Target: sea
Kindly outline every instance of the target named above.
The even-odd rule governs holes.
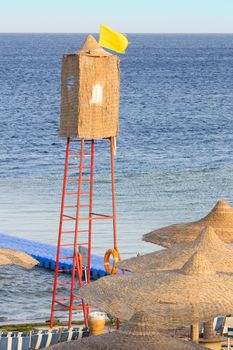
[[[142,235],[154,229],[174,223],[194,220],[206,215],[220,198],[233,203],[233,35],[203,34],[128,34],[130,45],[124,55],[119,55],[121,74],[120,123],[115,162],[117,205],[117,224],[119,249],[123,258],[158,250],[158,246],[142,241]],[[37,241],[56,244],[59,219],[65,150],[65,140],[58,137],[60,107],[60,83],[62,54],[77,51],[87,34],[0,34],[0,232]],[[53,284],[53,272],[38,268],[28,271],[12,266],[0,266],[0,323],[43,321],[49,319]],[[98,142],[96,146],[95,165],[94,206],[100,212],[109,213],[111,208],[109,144]],[[111,227],[102,223],[94,225],[93,252],[102,256],[113,244]]]

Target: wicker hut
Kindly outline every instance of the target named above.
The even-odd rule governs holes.
[[[64,55],[62,62],[61,93],[61,109],[60,128],[59,135],[63,137],[77,137],[89,139],[99,139],[117,136],[118,130],[119,92],[119,84],[120,80],[119,69],[119,58],[101,48],[93,36],[88,35],[84,43],[79,51],[69,54]]]

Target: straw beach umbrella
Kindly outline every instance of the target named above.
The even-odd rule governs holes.
[[[175,245],[170,248],[160,251],[129,259],[124,261],[119,264],[121,268],[134,272],[146,271],[150,271],[154,269],[163,270],[169,270],[181,268],[191,255],[196,252],[203,252],[217,272],[232,272],[233,260],[233,248],[220,240],[211,226],[208,226],[203,229],[198,237],[193,241],[188,243],[178,244]],[[204,338],[214,338],[213,327],[213,320],[204,323]]]
[[[97,336],[92,336],[88,338],[64,344],[64,343],[56,345],[50,348],[52,350],[64,350],[85,349],[108,350],[135,350],[139,349],[156,350],[162,350],[166,349],[173,350],[194,350],[203,349],[203,348],[189,341],[184,341],[161,332],[157,328],[158,323],[155,316],[141,312],[133,314],[132,318],[117,331]]]
[[[29,269],[33,268],[34,266],[39,264],[40,263],[29,255],[23,252],[16,250],[17,249],[0,248],[0,265],[5,265],[12,264],[17,265],[24,268]]]
[[[167,249],[151,253],[141,256],[134,257],[123,261],[118,264],[120,268],[133,272],[147,271],[155,269],[160,270],[172,270],[181,268],[188,259],[196,252],[203,252],[208,260],[217,272],[233,272],[233,248],[222,241],[218,237],[211,226],[206,226],[201,232],[197,238],[193,241],[186,243],[177,244]]]
[[[218,237],[211,226],[207,226],[206,228],[202,229],[200,235],[193,241],[187,243],[177,244],[168,249],[125,260],[119,264],[121,268],[134,272],[146,271],[150,271],[154,269],[162,270],[166,270],[181,268],[191,255],[196,252],[203,252],[217,272],[232,272],[233,260],[233,248],[222,241]],[[209,339],[214,337],[213,328],[213,320],[204,323],[204,337]]]
[[[222,200],[217,202],[215,206],[208,215],[201,219],[197,221],[186,223],[176,224],[164,227],[153,231],[143,236],[143,240],[149,242],[165,247],[169,247],[173,245],[178,243],[182,243],[191,241],[195,239],[199,233],[201,229],[208,225],[211,225],[220,239],[227,243],[233,242],[233,210],[229,204]]]
[[[231,313],[233,310],[233,275],[224,273],[218,274],[202,253],[195,253],[184,265],[180,270],[162,271],[154,272],[136,273],[131,275],[117,276],[109,276],[105,277],[100,280],[85,286],[80,291],[80,295],[89,303],[109,313],[118,318],[128,320],[136,311],[146,311],[152,313],[160,307],[170,303],[170,313],[175,314],[177,306],[184,307],[190,312],[189,317],[202,319],[208,317],[208,319],[214,315]]]

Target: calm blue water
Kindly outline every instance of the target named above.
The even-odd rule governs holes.
[[[116,174],[119,244],[123,257],[142,252],[148,252],[159,247],[141,242],[141,235],[155,228],[176,222],[196,219],[208,212],[218,199],[223,198],[233,203],[233,125],[232,121],[233,107],[233,35],[132,35],[128,36],[131,43],[125,56],[121,56],[121,86],[120,131],[116,161]],[[58,138],[60,91],[61,54],[77,50],[86,36],[80,34],[54,35],[16,35],[0,34],[0,203],[0,231],[55,244],[57,234],[65,145],[64,140]],[[1,315],[9,319],[48,319],[51,288],[51,273],[36,269],[26,274],[12,267],[7,270],[7,285],[4,279],[6,268],[0,270],[0,291]],[[109,211],[109,161],[107,145],[99,144],[96,151],[95,207],[101,212]],[[109,226],[100,225],[95,228],[94,253],[102,254],[113,244]],[[32,280],[29,298],[22,292],[25,278]],[[17,287],[14,282],[15,271],[23,277],[17,279]],[[35,303],[39,304],[40,313],[36,312]],[[40,290],[43,297],[37,297]]]

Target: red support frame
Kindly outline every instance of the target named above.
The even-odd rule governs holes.
[[[89,205],[89,215],[90,221],[89,219],[88,238],[88,257],[87,276],[87,283],[90,283],[91,277],[91,258],[92,238],[92,226],[93,221],[91,220],[93,216],[93,194],[94,174],[94,163],[95,149],[95,145],[94,140],[92,140],[91,149],[91,166],[90,181],[90,185],[89,192],[90,190]]]
[[[91,261],[93,226],[93,221],[98,220],[112,220],[113,224],[113,237],[114,247],[118,252],[117,239],[116,212],[115,178],[114,173],[115,169],[114,158],[114,138],[110,138],[111,175],[112,189],[112,215],[108,215],[93,213],[93,195],[95,152],[95,141],[82,139],[67,139],[65,160],[63,186],[61,204],[60,222],[58,235],[57,252],[54,279],[54,286],[51,311],[50,327],[53,327],[54,321],[55,305],[62,306],[63,309],[69,311],[69,317],[68,326],[72,328],[73,314],[73,310],[82,310],[85,324],[87,327],[90,306],[85,304],[81,298],[75,295],[77,283],[81,288],[84,283],[90,283],[91,279]],[[70,297],[58,297],[57,292],[57,287],[63,285],[70,286]],[[82,257],[78,249],[81,246],[87,246],[87,253],[83,258],[87,258],[87,267],[82,267]],[[65,272],[71,272],[71,282],[59,282],[58,277]],[[60,267],[61,260],[72,258],[72,266],[71,270]],[[60,252],[61,248],[67,248],[73,246],[73,255],[69,253],[61,256]],[[75,157],[79,157],[79,165],[70,163],[70,157]],[[80,147],[80,151],[71,151],[71,143]],[[87,234],[86,242],[81,242],[79,238],[79,234],[83,235]],[[76,205],[68,202],[72,196],[76,197]],[[84,161],[85,156],[90,156],[90,164],[86,165]],[[70,172],[75,172],[76,176],[78,170],[78,178],[70,177]],[[73,239],[70,243],[66,241],[62,244],[62,236],[67,239]],[[84,190],[82,186],[89,183],[89,190]],[[81,209],[84,210],[86,206],[88,213],[83,216]],[[75,227],[71,229],[64,226],[73,223]],[[77,189],[71,190],[69,186],[77,184]],[[81,225],[86,223],[88,225],[87,229],[82,229]],[[85,151],[86,145],[90,145],[90,152]],[[69,210],[75,210],[75,214],[70,214]],[[86,281],[83,283],[83,277],[86,273]],[[83,204],[81,198],[86,198]],[[89,176],[85,173],[89,172]],[[89,194],[89,201],[87,197]]]

